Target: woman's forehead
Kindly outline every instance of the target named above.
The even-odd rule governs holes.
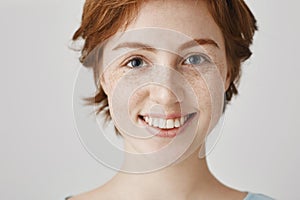
[[[143,4],[142,5],[137,16],[133,22],[128,26],[126,30],[138,29],[140,28],[153,27],[173,30],[184,34],[194,39],[199,38],[208,38],[213,40],[220,44],[221,49],[223,46],[223,38],[222,33],[220,29],[209,12],[205,1],[201,0],[200,1],[190,0],[157,0],[153,1],[148,1]]]
[[[180,55],[185,53],[184,50],[188,48],[193,48],[197,51],[203,52],[208,51],[223,54],[225,51],[225,47],[221,30],[214,21],[207,8],[206,1],[184,0],[157,0],[155,1],[148,1],[142,5],[137,16],[133,22],[127,27],[125,31],[120,29],[120,31],[108,40],[105,44],[104,55],[107,55],[107,52],[114,58],[121,54],[134,49],[146,49],[163,50]]]

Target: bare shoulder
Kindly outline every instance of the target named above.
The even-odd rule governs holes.
[[[97,200],[102,199],[111,200],[115,200],[115,198],[113,194],[112,196],[112,192],[108,192],[105,187],[100,187],[93,190],[76,195],[75,195],[71,197],[65,199],[68,200]]]

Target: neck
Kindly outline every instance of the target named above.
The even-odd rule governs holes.
[[[183,161],[175,165],[167,167],[163,169],[154,172],[142,174],[134,174],[120,173],[115,176],[116,183],[122,185],[124,191],[132,192],[138,196],[143,197],[143,199],[147,199],[144,197],[153,197],[154,194],[157,195],[156,200],[167,196],[170,200],[170,196],[179,197],[183,199],[194,194],[199,196],[199,193],[202,193],[215,186],[219,185],[219,184],[210,172],[208,168],[207,163],[205,158],[199,159],[197,150],[196,152]]]

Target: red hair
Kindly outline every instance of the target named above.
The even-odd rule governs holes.
[[[222,31],[224,39],[229,70],[230,84],[228,89],[226,92],[226,99],[228,103],[231,100],[232,96],[238,94],[237,86],[241,75],[241,63],[248,59],[253,54],[249,48],[252,43],[254,34],[257,29],[256,20],[246,4],[243,0],[205,0],[207,3],[208,9],[214,20]],[[135,18],[137,16],[142,3],[146,2],[146,0],[86,0],[83,11],[81,25],[74,35],[72,40],[76,41],[80,38],[84,40],[84,45],[82,49],[82,55],[79,61],[83,62],[87,56],[96,46],[112,36],[121,29],[125,29]],[[107,95],[104,92],[100,85],[95,96],[86,99],[89,104],[95,104],[99,106],[97,114],[105,110],[106,120],[110,119],[109,109],[106,109],[108,105]],[[97,69],[93,67],[95,82],[98,83],[98,76]]]

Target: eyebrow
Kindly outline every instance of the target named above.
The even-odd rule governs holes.
[[[117,50],[123,48],[141,49],[147,50],[152,52],[156,52],[157,50],[157,49],[147,44],[136,42],[125,42],[116,46],[113,50]],[[219,46],[214,40],[210,39],[195,39],[185,43],[180,46],[179,50],[181,50],[193,47],[199,45],[211,45],[217,48],[221,48]]]
[[[113,50],[117,50],[123,48],[141,49],[147,50],[150,51],[155,52],[158,50],[153,47],[149,45],[143,43],[135,42],[125,42],[120,44],[114,48],[113,49]]]
[[[193,47],[199,45],[211,45],[219,49],[220,48],[219,46],[214,40],[210,39],[195,39],[190,41],[186,43],[185,43],[182,45],[181,46],[179,49],[181,50]]]

